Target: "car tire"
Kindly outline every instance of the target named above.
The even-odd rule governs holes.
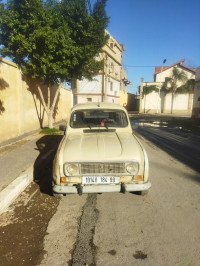
[[[53,192],[53,196],[57,198],[62,198],[63,196],[63,194]]]
[[[149,190],[142,190],[144,191],[139,191],[139,195],[144,196],[146,196],[148,194]]]

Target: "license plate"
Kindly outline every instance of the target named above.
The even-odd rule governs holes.
[[[85,176],[83,177],[82,178],[82,184],[115,184],[119,183],[119,177],[113,176]]]

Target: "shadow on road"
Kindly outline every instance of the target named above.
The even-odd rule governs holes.
[[[166,152],[173,157],[191,168],[200,173],[200,165],[199,161],[200,155],[200,151],[195,149],[191,146],[187,145],[187,146],[182,143],[178,142],[175,140],[169,139],[163,136],[160,130],[160,135],[156,134],[155,135],[153,131],[149,131],[144,128],[140,127],[136,130],[136,132],[144,137]],[[200,178],[198,174],[198,177],[195,177],[194,180],[200,182]]]
[[[52,172],[53,160],[60,142],[63,136],[61,135],[46,135],[42,137],[36,142],[37,148],[38,149],[40,153],[36,160],[34,164],[34,181],[39,185],[40,189],[41,192],[50,195],[52,195]]]

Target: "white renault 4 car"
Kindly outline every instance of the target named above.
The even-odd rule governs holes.
[[[147,193],[152,184],[149,181],[149,167],[148,158],[146,152],[138,140],[133,133],[126,109],[119,105],[108,103],[88,103],[74,106],[71,111],[71,115],[66,128],[65,134],[59,146],[53,165],[53,191],[54,195],[73,193],[93,193],[116,192],[138,192],[143,195]]]

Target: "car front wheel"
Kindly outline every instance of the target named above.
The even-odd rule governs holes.
[[[146,196],[148,194],[149,190],[142,190],[144,191],[139,191],[139,195],[144,196]]]

